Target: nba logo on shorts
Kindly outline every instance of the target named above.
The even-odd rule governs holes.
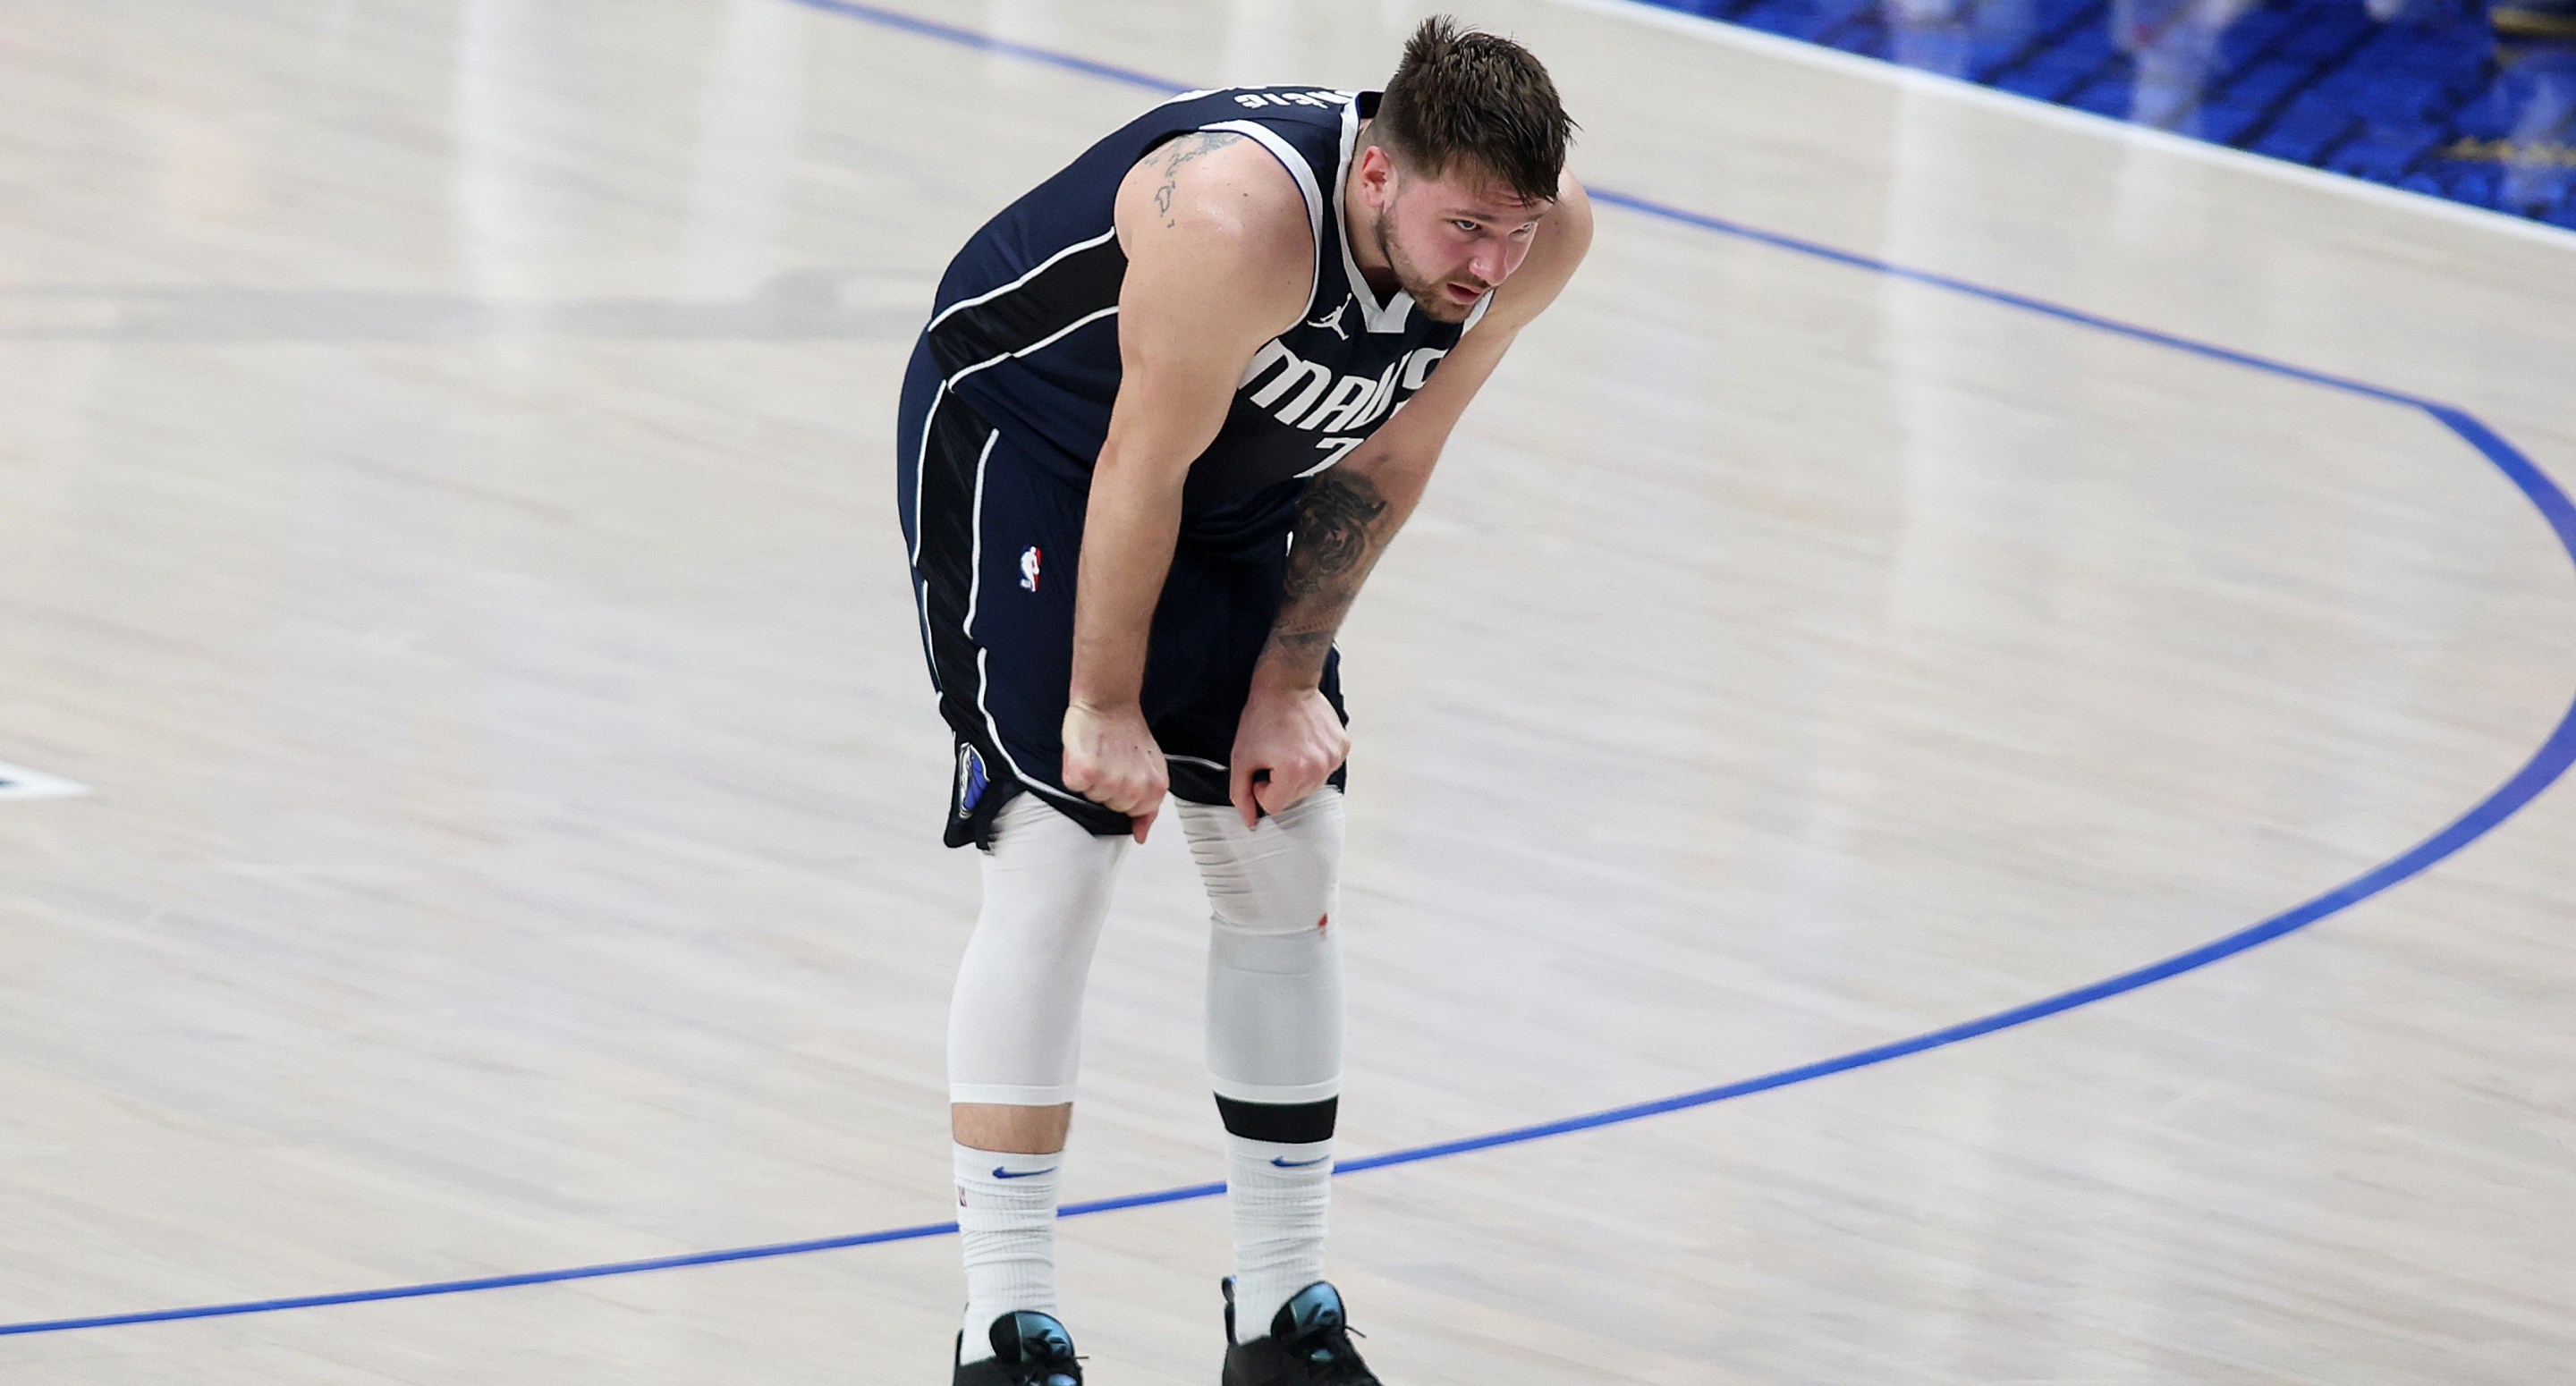
[[[962,819],[970,815],[985,794],[989,781],[986,766],[974,746],[961,744],[959,748],[957,777],[956,814]]]
[[[1033,545],[1027,548],[1020,557],[1021,586],[1025,591],[1036,592],[1039,586],[1041,555],[1039,547]]]

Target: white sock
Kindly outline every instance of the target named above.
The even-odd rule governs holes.
[[[1277,1311],[1298,1291],[1323,1278],[1323,1253],[1330,1196],[1332,1141],[1287,1145],[1230,1135],[1226,1136],[1229,1193],[1236,1249],[1235,1328],[1239,1343],[1267,1336]]]
[[[1059,1193],[1061,1153],[1037,1155],[982,1151],[957,1143],[953,1148],[960,1232],[967,1288],[960,1362],[969,1363],[994,1356],[988,1333],[993,1319],[1020,1309],[1057,1314],[1052,1248]]]

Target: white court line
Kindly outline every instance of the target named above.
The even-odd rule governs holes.
[[[77,782],[0,762],[0,800],[55,798],[85,795],[91,792],[90,788]]]
[[[2147,127],[1946,76],[1656,6],[1645,0],[1546,0],[1561,7],[1626,18],[1679,33],[1836,72],[1875,79],[1918,92],[2008,111],[2073,131],[2112,138],[2230,168],[2254,172],[2515,237],[2565,251],[2576,251],[2576,231],[2454,201]]]

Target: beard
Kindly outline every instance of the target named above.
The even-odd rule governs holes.
[[[1444,323],[1460,323],[1473,310],[1474,304],[1457,304],[1446,295],[1443,283],[1423,274],[1395,242],[1389,230],[1388,217],[1382,212],[1375,218],[1374,237],[1378,250],[1397,278],[1399,286],[1430,319]]]

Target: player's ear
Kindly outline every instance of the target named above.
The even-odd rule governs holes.
[[[1377,206],[1383,207],[1392,198],[1397,172],[1393,161],[1383,146],[1371,144],[1362,151],[1358,170],[1361,183]]]

